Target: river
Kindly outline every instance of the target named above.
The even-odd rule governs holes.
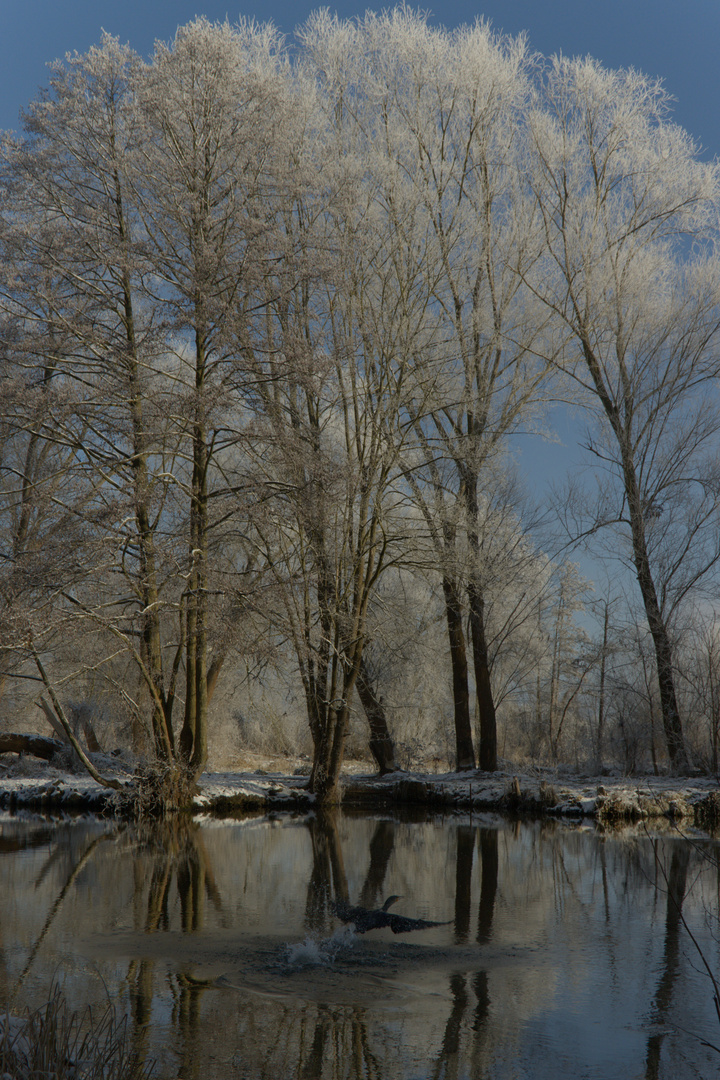
[[[323,816],[256,817],[134,825],[92,819],[57,821],[0,817],[0,1005],[16,1008],[43,1004],[53,982],[60,983],[72,1009],[112,1001],[128,1018],[130,1039],[160,1077],[236,1080],[351,1080],[481,1080],[616,1080],[718,1075],[720,1028],[704,963],[720,974],[718,844],[702,836],[634,829],[608,833],[558,822],[512,822],[493,815],[445,818],[418,814],[414,820],[340,812]],[[391,911],[444,924],[395,936],[388,927],[360,935],[335,917],[336,900],[376,909],[390,893],[401,895]]]

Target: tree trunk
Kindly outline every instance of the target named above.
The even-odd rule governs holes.
[[[385,712],[382,701],[374,693],[364,659],[360,665],[356,686],[370,729],[370,736],[369,747],[378,767],[381,776],[396,770],[394,744],[388,728]]]
[[[664,733],[672,771],[677,774],[687,773],[688,762],[674,683],[672,649],[669,633],[661,611],[653,578],[645,538],[645,528],[641,499],[631,460],[624,460],[624,476],[631,525],[634,563],[648,623],[654,645]]]
[[[602,770],[603,756],[605,710],[605,685],[609,620],[609,605],[606,601],[604,612],[603,639],[601,658],[598,706],[597,743],[597,761],[598,771]]]
[[[316,795],[319,805],[332,805],[340,802],[341,798],[339,781],[349,723],[349,702],[356,684],[362,657],[362,641],[357,641],[354,647],[354,655],[350,666],[347,660],[342,664],[342,696],[339,708],[330,703],[327,708],[326,721],[321,730],[321,741],[316,745],[310,784],[310,790]]]
[[[69,746],[70,742],[60,722],[57,718],[52,708],[49,703],[44,697],[35,703],[43,712],[49,724],[62,744]]]
[[[347,704],[338,709],[329,706],[326,713],[325,722],[320,725],[319,737],[314,746],[314,758],[309,787],[320,805],[331,805],[340,802],[339,781],[339,767],[341,760],[337,747],[344,738],[347,722]]]
[[[459,771],[471,770],[475,768],[475,763],[469,703],[468,671],[465,638],[462,617],[462,607],[458,588],[455,582],[445,574],[443,578],[443,589],[445,601],[453,684],[454,717],[456,740],[456,766]]]
[[[207,672],[207,701],[208,707],[211,702],[214,695],[220,672],[226,656],[225,651],[220,651],[214,655]]]
[[[480,587],[471,580],[468,586],[470,624],[480,732],[479,747],[479,769],[486,771],[497,771],[497,734],[496,715],[491,685],[488,654],[485,631],[484,614],[484,599]]]
[[[497,771],[497,738],[496,715],[492,691],[485,629],[483,589],[480,578],[480,557],[478,489],[479,479],[476,470],[467,466],[461,470],[465,502],[467,535],[472,561],[467,588],[479,727],[479,767],[485,771]],[[472,415],[468,413],[468,431],[476,439],[480,438],[483,425]]]
[[[599,397],[619,446],[624,489],[630,521],[634,564],[649,627],[654,643],[664,733],[672,771],[676,773],[687,772],[688,763],[674,684],[671,641],[663,618],[651,570],[646,541],[643,502],[638,482],[628,424],[623,424],[620,411],[605,386],[601,367],[589,341],[583,337],[582,342],[585,359]],[[636,414],[630,404],[626,412],[632,418]]]
[[[104,777],[99,773],[82,748],[75,736],[63,708],[49,679],[35,647],[30,642],[30,648],[37,668],[50,697],[56,715],[70,744],[92,778],[103,786],[118,790],[122,790],[122,784],[114,779]]]
[[[207,760],[207,714],[208,692],[207,649],[207,578],[208,508],[207,473],[209,457],[203,413],[204,406],[203,397],[206,357],[206,345],[203,331],[199,327],[196,331],[196,368],[195,387],[197,398],[195,406],[196,414],[192,429],[193,459],[192,487],[190,513],[190,560],[191,570],[188,582],[186,663],[186,710],[180,743],[183,756],[194,776],[201,775]]]
[[[166,699],[164,683],[159,595],[154,544],[155,539],[149,507],[148,457],[149,451],[144,412],[144,390],[136,338],[132,283],[126,266],[122,271],[123,321],[125,331],[130,392],[129,403],[133,436],[133,454],[131,460],[133,475],[133,492],[140,572],[139,591],[143,607],[142,624],[142,654],[156,693],[152,703],[152,727],[156,757],[161,761],[171,761],[175,753],[171,714],[172,703]],[[123,248],[128,240],[120,173],[117,167],[113,170],[117,235]],[[116,148],[113,128],[111,144],[114,157]]]

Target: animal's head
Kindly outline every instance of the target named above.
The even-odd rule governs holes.
[[[386,911],[395,903],[402,896],[393,894],[386,899],[381,910]]]

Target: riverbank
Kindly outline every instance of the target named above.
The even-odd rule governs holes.
[[[352,773],[342,777],[342,803],[347,808],[369,809],[418,806],[444,812],[500,812],[514,816],[549,816],[592,819],[604,825],[663,818],[710,829],[720,824],[720,786],[715,778],[561,776],[551,770],[539,770],[531,774],[519,772],[426,774],[398,772],[382,777]],[[310,808],[314,804],[305,780],[276,773],[263,776],[229,773],[201,777],[199,794],[194,801],[196,810],[225,813],[240,810]]]
[[[602,825],[663,818],[710,829],[720,824],[720,785],[715,777],[635,777],[572,775],[550,770],[482,772],[433,774],[398,772],[382,777],[363,773],[357,763],[342,778],[343,805],[348,808],[381,809],[417,806],[447,813],[500,812],[515,816],[549,816],[591,819]],[[281,769],[276,768],[204,773],[193,801],[194,812],[218,815],[252,811],[309,811],[316,802],[308,790],[307,767],[288,761]],[[64,772],[49,764],[17,761],[0,768],[0,807],[12,811],[31,810],[47,812],[114,814],[118,809],[118,796],[86,775]],[[132,769],[128,762],[105,756],[96,764],[131,791]]]

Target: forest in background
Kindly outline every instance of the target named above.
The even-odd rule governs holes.
[[[193,21],[145,61],[112,37],[53,66],[48,91],[27,107],[22,135],[6,134],[0,152],[0,631],[3,731],[38,729],[38,700],[48,716],[195,776],[246,748],[311,756],[310,789],[331,803],[345,755],[372,756],[377,766],[495,770],[501,759],[594,768],[718,771],[720,651],[715,609],[720,548],[718,164],[701,162],[691,138],[672,121],[663,87],[633,70],[609,72],[592,59],[544,58],[481,23],[449,32],[405,7],[347,22],[318,11],[289,47],[270,25]],[[557,405],[574,410],[589,468],[539,505],[528,496],[514,451],[518,435],[550,438]],[[577,561],[586,550],[605,568],[605,582],[584,580]]]

